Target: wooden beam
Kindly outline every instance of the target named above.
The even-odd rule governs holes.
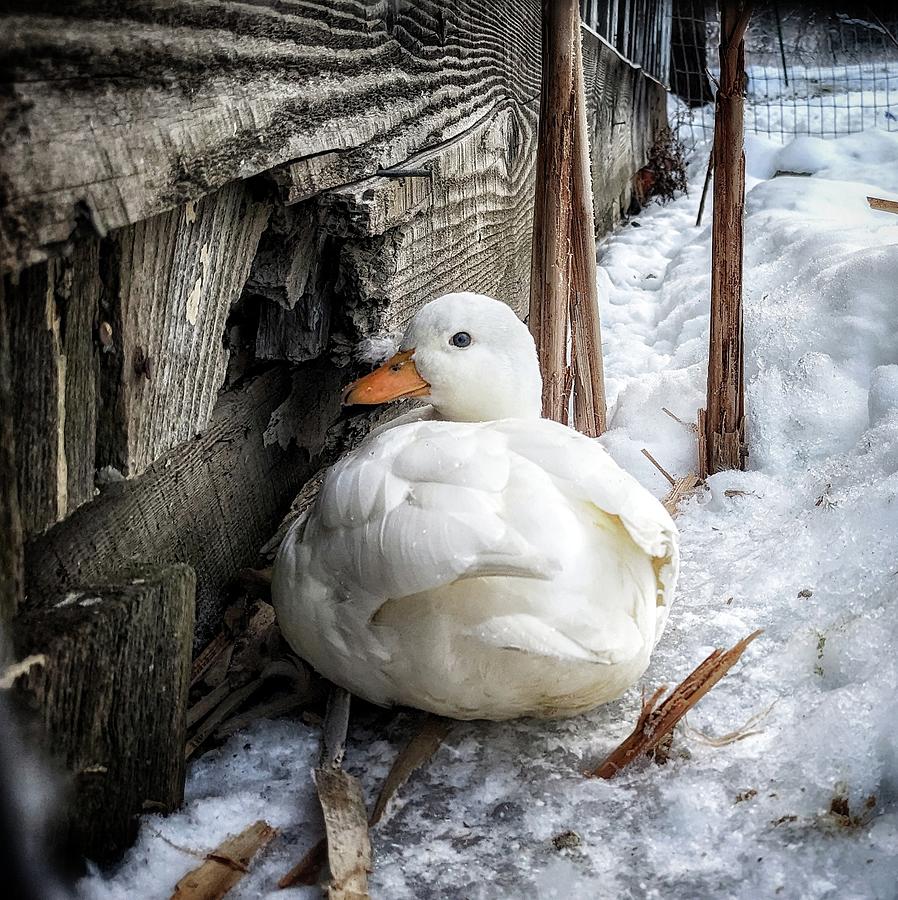
[[[26,546],[26,575],[30,604],[40,604],[46,596],[109,576],[130,560],[186,562],[196,570],[198,583],[196,643],[203,647],[218,631],[222,587],[242,568],[249,566],[306,479],[339,449],[324,450],[327,428],[337,419],[342,372],[327,361],[303,364],[293,375],[278,366],[223,395],[204,434],[161,456],[138,478],[106,485],[98,497]]]
[[[727,469],[742,469],[745,461],[745,418],[743,368],[742,282],[743,258],[743,225],[745,192],[744,153],[744,97],[746,78],[744,67],[744,35],[750,15],[750,4],[736,0],[724,0],[721,7],[720,84],[716,98],[713,156],[715,173],[713,196],[711,312],[705,443],[707,457],[704,469],[710,474]]]
[[[181,206],[237,180],[286,165],[291,202],[371,176],[380,168],[402,164],[411,155],[460,137],[477,121],[508,104],[526,104],[539,93],[539,4],[534,0],[475,0],[453,5],[429,0],[400,4],[369,0],[297,0],[291,3],[188,0],[101,4],[11,0],[4,5],[0,67],[13,87],[0,98],[0,118],[12,124],[0,145],[0,175],[6,198],[0,211],[0,271],[20,269],[59,251],[83,234],[104,234]]]
[[[16,611],[23,595],[24,576],[23,565],[23,533],[18,495],[18,471],[15,448],[15,433],[13,425],[13,389],[10,370],[10,339],[7,319],[6,296],[3,279],[0,279],[0,532],[3,536],[0,546],[0,633],[2,633]],[[4,648],[0,647],[0,663],[5,658]]]
[[[40,746],[69,773],[65,806],[64,842],[71,853],[104,863],[114,858],[135,838],[138,814],[147,811],[173,811],[183,799],[185,719],[194,613],[195,577],[189,566],[142,566],[114,582],[48,597],[44,606],[19,613],[11,633],[18,658],[36,654],[43,659],[14,680],[13,698],[32,713]]]

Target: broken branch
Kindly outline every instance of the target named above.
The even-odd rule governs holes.
[[[750,643],[762,633],[762,629],[758,629],[725,652],[717,648],[689,675],[685,678],[661,704],[657,705],[664,688],[658,688],[644,704],[635,728],[627,738],[592,772],[586,773],[591,777],[609,779],[640,756],[651,752],[669,735],[680,720],[729,670],[738,660]]]
[[[170,900],[219,900],[227,894],[248,870],[249,865],[256,853],[269,843],[277,832],[264,821],[258,820],[236,836],[230,836],[208,855],[203,863],[183,877],[177,884]]]

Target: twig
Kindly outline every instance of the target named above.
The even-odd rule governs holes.
[[[675,421],[682,425],[694,433],[698,429],[695,423],[688,422],[679,417],[666,407],[661,407],[662,411]]]
[[[708,165],[706,171],[699,207],[696,220],[696,227],[700,227],[702,222],[708,192],[713,171],[713,151],[709,154]]]
[[[260,677],[233,692],[210,713],[187,743],[185,749],[185,758],[189,760],[197,750],[230,715],[235,711],[260,687],[265,679]]]
[[[204,718],[223,701],[231,691],[232,687],[229,681],[225,680],[217,687],[212,691],[201,698],[194,704],[188,708],[186,718],[186,725],[189,730]]]
[[[203,677],[225,650],[235,642],[223,630],[203,649],[193,662],[191,673],[191,687],[195,686]]]
[[[369,827],[377,825],[382,819],[389,803],[415,770],[427,762],[439,748],[454,726],[455,721],[434,715],[428,715],[421,727],[395,759],[381,789],[369,820]]]
[[[882,211],[898,214],[898,201],[875,197],[868,196],[867,199],[871,208]]]
[[[642,448],[641,452],[656,468],[673,487],[676,484],[676,480],[652,455],[647,449]]]
[[[260,820],[251,825],[238,835],[229,837],[210,853],[203,864],[183,877],[177,884],[171,900],[219,900],[236,885],[248,870],[249,864],[256,853],[269,843],[277,832],[265,822]]]
[[[421,727],[397,756],[382,786],[373,810],[368,820],[369,829],[375,827],[383,818],[390,801],[406,782],[412,773],[430,759],[448,735],[455,723],[451,720],[429,714]],[[300,885],[314,885],[326,860],[327,848],[327,838],[322,838],[318,843],[308,850],[301,860],[278,883],[280,889]]]
[[[682,499],[698,487],[701,482],[694,473],[690,473],[677,480],[672,489],[662,501],[662,504],[671,516],[675,517],[678,511],[679,504]]]
[[[649,700],[644,704],[635,728],[627,738],[592,772],[587,773],[590,777],[610,778],[641,755],[650,753],[670,734],[677,723],[727,672],[736,663],[750,643],[762,633],[762,629],[758,629],[728,650],[715,650],[658,706],[658,701],[665,688],[658,688]]]
[[[693,727],[684,715],[683,721],[684,731],[704,744],[717,748],[729,745],[751,736],[761,734],[762,730],[754,728],[766,718],[775,705],[775,701],[764,710],[754,714],[740,727],[723,735],[715,736],[709,735]]]

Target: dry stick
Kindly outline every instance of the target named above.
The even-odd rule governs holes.
[[[671,418],[691,431],[695,432],[697,427],[695,423],[688,422],[679,417],[666,407],[662,407],[661,410]]]
[[[610,778],[641,755],[650,753],[668,736],[679,721],[729,670],[738,660],[750,643],[762,633],[762,629],[758,629],[728,650],[715,650],[685,679],[674,690],[661,704],[657,705],[665,687],[658,688],[649,700],[645,702],[634,730],[598,767],[586,775],[606,779]]]
[[[898,214],[898,201],[875,197],[868,196],[867,200],[870,207],[877,210]]]
[[[234,691],[210,713],[187,743],[185,749],[185,758],[189,760],[197,750],[214,732],[220,724],[224,721],[256,691],[264,683],[264,678],[260,677]]]
[[[429,714],[421,727],[397,756],[382,786],[373,810],[368,820],[369,829],[375,827],[382,819],[390,801],[406,782],[412,773],[430,759],[454,726],[454,721]],[[277,883],[281,889],[300,884],[307,885],[315,884],[325,860],[328,839],[323,838]]]
[[[247,873],[249,864],[256,853],[270,842],[277,832],[265,822],[260,820],[251,825],[238,835],[229,837],[207,856],[205,862],[182,878],[177,884],[170,900],[220,900]]]
[[[431,714],[427,716],[422,726],[395,759],[381,789],[369,820],[369,826],[373,827],[380,822],[390,801],[406,782],[412,773],[429,760],[441,745],[456,723],[452,720]]]
[[[191,687],[196,685],[226,649],[233,643],[233,639],[222,631],[203,649],[193,662],[191,673]]]
[[[316,882],[326,857],[331,869],[331,882],[327,889],[329,900],[360,900],[367,897],[367,874],[371,866],[371,850],[364,802],[359,781],[341,769],[348,729],[351,694],[334,685],[329,698],[322,734],[322,752],[319,766],[313,774],[325,822],[326,836],[310,849],[299,863],[277,883],[280,888]]]
[[[707,196],[713,171],[713,149],[709,156],[700,202],[695,225],[699,227],[701,226],[706,203]]]
[[[676,485],[676,480],[652,455],[647,449],[642,448],[641,452],[655,467],[670,484],[672,487]]]
[[[678,511],[679,502],[699,486],[700,480],[694,473],[690,473],[678,479],[669,493],[662,501],[662,504],[671,516],[675,517]]]
[[[187,710],[186,723],[187,728],[190,729],[204,718],[224,700],[232,690],[232,685],[227,679],[209,693],[201,698]]]

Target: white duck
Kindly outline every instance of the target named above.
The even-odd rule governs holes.
[[[346,390],[344,403],[377,403],[405,397],[427,397],[431,403],[379,429],[330,469],[315,504],[287,533],[275,562],[272,593],[282,632],[295,651],[329,680],[374,703],[409,705],[459,719],[571,716],[617,697],[642,674],[665,623],[678,572],[678,532],[662,505],[611,459],[600,443],[541,416],[541,381],[533,339],[509,307],[483,295],[460,293],[441,297],[422,308],[410,324],[397,355]]]

